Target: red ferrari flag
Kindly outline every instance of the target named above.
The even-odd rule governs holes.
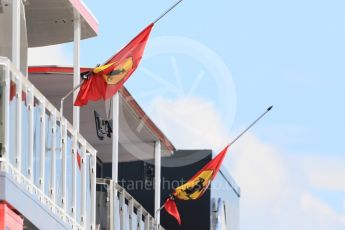
[[[123,85],[126,81],[137,68],[143,55],[144,50],[151,31],[154,24],[152,23],[147,27],[122,49],[105,63],[104,65],[94,68],[91,72],[91,76],[82,83],[78,95],[74,104],[76,106],[82,106],[87,104],[89,100],[94,101],[103,99],[104,100],[111,98]]]
[[[168,197],[165,203],[164,207],[167,213],[168,213],[174,217],[178,222],[180,226],[181,224],[181,220],[180,215],[178,211],[177,206],[173,197],[169,198]]]
[[[230,145],[227,145],[217,156],[208,163],[200,170],[189,180],[184,184],[176,188],[174,192],[171,195],[166,201],[164,205],[165,210],[171,215],[175,217],[177,221],[181,224],[180,217],[176,206],[175,199],[184,200],[194,200],[198,199],[202,196],[209,186],[211,182],[217,174],[225,156]]]

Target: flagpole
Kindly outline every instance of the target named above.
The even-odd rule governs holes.
[[[165,202],[161,207],[156,210],[156,213],[160,212],[165,206]]]
[[[241,133],[231,142],[230,142],[229,146],[233,145],[239,138],[243,135],[252,127],[267,114],[273,107],[273,105],[271,106],[270,107],[266,109],[266,111],[262,114],[253,122]]]
[[[255,120],[243,131],[232,141],[229,144],[230,147],[232,145],[242,136],[251,128],[260,120],[273,108],[273,104],[272,106],[268,107],[264,113],[263,113]],[[157,209],[155,213],[158,212],[159,212],[165,207],[166,203],[164,203],[161,207]],[[157,225],[154,227],[158,227]]]
[[[76,86],[71,90],[63,97],[62,98],[60,102],[60,109],[61,117],[63,117],[63,110],[64,100],[77,90],[81,86],[83,82],[82,82]]]
[[[153,24],[155,24],[157,22],[161,19],[173,9],[180,3],[184,0],[179,0],[167,10],[160,16],[154,21],[153,20]]]
[[[165,202],[161,207],[156,210],[155,215],[161,211],[165,206]],[[154,228],[155,230],[159,230],[159,227],[157,222],[155,219]]]

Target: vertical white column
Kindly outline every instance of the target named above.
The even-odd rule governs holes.
[[[73,136],[72,159],[72,217],[76,220],[76,208],[77,201],[76,203],[77,195],[77,156],[77,133],[79,132],[80,122],[80,107],[73,106],[73,128],[74,132]],[[74,9],[74,40],[73,63],[73,88],[80,84],[80,47],[81,33],[80,16],[78,12]],[[73,102],[74,102],[80,89],[76,89],[73,94]]]
[[[155,184],[154,193],[154,210],[155,224],[158,226],[160,223],[160,212],[158,212],[156,211],[160,208],[161,188],[161,143],[159,140],[155,142],[155,181],[154,186]]]
[[[96,166],[97,162],[96,155],[96,151],[92,154],[92,158],[91,175],[91,217],[91,230],[95,230],[96,228]]]
[[[16,108],[16,166],[17,170],[21,171],[21,165],[22,145],[22,85],[21,76],[16,76],[16,95],[17,99]]]
[[[20,12],[21,0],[12,0],[12,61],[17,69],[20,70],[20,20]]]
[[[116,93],[112,98],[112,105],[113,123],[113,127],[112,142],[112,179],[116,184],[118,181],[118,157],[119,151],[118,153],[119,137],[119,93]]]
[[[43,98],[42,97],[41,104],[40,124],[41,130],[41,134],[40,138],[41,140],[40,145],[41,143],[40,156],[40,187],[41,191],[44,191],[45,179],[45,163],[46,145],[46,111],[45,113],[46,108],[45,103],[45,99]]]
[[[60,126],[61,124],[61,143],[62,153],[61,151],[62,157],[62,202],[62,206],[66,214],[67,210],[67,166],[67,127],[66,120],[65,120],[61,117]]]
[[[114,230],[116,229],[115,224],[115,213],[114,215],[115,206],[114,189],[114,184],[113,180],[110,180],[109,186],[108,189],[107,194],[109,197],[109,224],[110,230]]]
[[[76,215],[77,191],[77,163],[77,154],[78,146],[77,137],[77,133],[75,129],[73,132],[72,142],[73,140],[72,153],[72,176],[72,210],[72,216],[75,220],[76,219]]]
[[[85,141],[82,145],[81,154],[81,217],[82,225],[85,229],[87,228],[86,225],[87,221],[86,217],[87,209],[86,203],[87,201],[86,197],[87,185],[87,167],[86,162],[85,164],[87,158],[86,149],[86,143]]]
[[[55,193],[56,183],[56,152],[57,154],[56,147],[56,111],[55,109],[52,115],[52,125],[51,132],[52,138],[51,163],[51,169],[50,192],[50,196],[51,198],[54,202],[55,204],[56,191]]]
[[[10,131],[9,127],[10,121],[9,115],[10,117],[9,105],[10,99],[9,101],[10,95],[10,76],[9,65],[5,66],[5,77],[4,79],[2,93],[3,91],[2,102],[3,107],[2,112],[2,120],[3,134],[3,138],[2,157],[6,160],[5,164],[9,164],[9,151]],[[5,165],[4,170],[7,170],[7,167]]]
[[[112,115],[113,121],[112,148],[112,179],[114,183],[118,183],[118,159],[119,151],[118,153],[119,137],[119,93],[116,93],[112,98]],[[113,191],[114,195],[113,199],[114,203],[114,207],[113,213],[114,211],[113,220],[114,218],[113,226],[115,230],[116,226],[120,225],[119,220],[117,217],[118,215],[118,202],[117,191],[114,185],[114,189]]]
[[[73,74],[73,88],[74,88],[80,84],[80,46],[81,32],[80,17],[79,13],[75,11],[74,14],[74,43],[73,64],[74,69]],[[76,106],[73,106],[73,128],[78,132],[79,132],[80,120],[80,107]],[[74,102],[76,98],[79,91],[79,89],[78,89],[74,91],[73,96],[73,102]]]
[[[29,147],[28,152],[29,152],[28,173],[29,178],[32,183],[34,180],[33,176],[34,174],[33,170],[34,170],[34,127],[34,98],[33,91],[34,90],[30,89],[28,91],[28,100],[29,120],[29,135],[28,139],[29,143]]]

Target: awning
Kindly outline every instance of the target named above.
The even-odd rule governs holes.
[[[80,14],[81,18],[81,38],[84,39],[96,36],[98,32],[98,23],[96,19],[83,3],[81,0],[25,0],[25,8],[28,39],[29,47],[35,47],[59,44],[73,41],[73,32],[74,10]]]
[[[138,104],[125,87],[120,90],[119,130],[119,162],[131,161],[140,159],[143,160],[154,159],[154,145],[155,141],[160,140],[162,149],[162,156],[170,156],[176,149],[169,140],[153,122]],[[47,66],[43,67],[29,67],[29,79],[46,97],[50,101],[58,108],[60,107],[60,99],[72,88],[73,70],[71,67],[66,67]],[[102,141],[97,138],[93,111],[95,110],[100,113],[103,118],[106,118],[105,109],[105,105],[104,101],[90,103],[87,106],[81,107],[80,128],[81,133],[98,151],[98,155],[103,162],[111,162],[112,152],[112,140],[107,137]],[[64,112],[65,117],[72,122],[72,97],[65,101]],[[81,68],[82,72],[90,68]]]

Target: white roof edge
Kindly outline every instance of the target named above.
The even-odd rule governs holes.
[[[85,20],[90,26],[94,31],[97,35],[98,33],[98,26],[99,24],[97,19],[90,9],[87,6],[82,0],[69,0],[69,1],[72,5],[79,13]]]
[[[90,9],[84,2],[85,1],[81,1],[81,5],[82,4],[85,9],[86,7],[86,9],[93,18],[97,23],[98,25],[99,23],[99,22],[95,15],[93,13]]]

